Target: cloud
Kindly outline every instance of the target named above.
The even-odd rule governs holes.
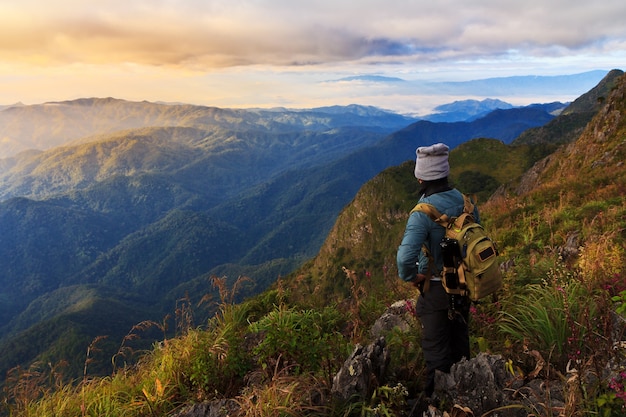
[[[0,2],[0,89],[3,103],[21,101],[29,103],[93,96],[158,101],[186,102],[227,107],[285,106],[302,107],[358,103],[411,112],[462,97],[437,97],[410,82],[431,79],[452,81],[527,74],[552,75],[625,67],[626,60],[626,27],[622,22],[626,12],[626,1],[606,0],[600,3],[577,0],[528,0],[521,2],[490,0],[308,0],[102,0],[95,2],[80,0],[24,0]],[[360,76],[400,78],[413,88],[401,87],[397,83],[368,82]]]
[[[147,65],[183,66],[193,69],[257,64],[280,65],[295,65],[396,59],[442,61],[507,55],[512,50],[537,56],[602,50],[605,43],[622,43],[626,36],[623,18],[626,14],[626,1],[609,0],[599,3],[576,0],[505,2],[489,0],[467,1],[404,1],[370,0],[297,2],[284,0],[173,1],[163,0],[85,2],[76,0],[23,0],[0,8],[0,57],[34,64],[95,63],[130,62]]]

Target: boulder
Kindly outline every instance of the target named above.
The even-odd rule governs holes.
[[[366,346],[357,345],[351,355],[344,363],[342,367],[333,379],[332,392],[333,398],[343,402],[364,400],[370,398],[376,388],[384,383],[384,378],[390,358],[384,337],[381,337],[372,343]]]
[[[453,399],[454,403],[462,405],[472,410],[475,415],[481,415],[485,412],[501,407],[507,403],[507,396],[503,390],[514,377],[506,371],[505,361],[500,355],[489,355],[481,353],[470,360],[463,360],[452,366],[450,373],[437,372],[435,379],[435,384],[437,391],[437,395],[444,395]]]
[[[408,332],[413,330],[415,318],[413,311],[414,309],[415,300],[403,300],[395,303],[388,307],[384,313],[378,318],[370,330],[370,334],[375,338],[383,337],[395,328],[396,328],[403,332]]]

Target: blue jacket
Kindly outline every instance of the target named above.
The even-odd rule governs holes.
[[[436,270],[430,272],[435,276],[440,276],[443,266],[441,251],[439,244],[445,234],[444,228],[433,221],[427,213],[419,212],[413,212],[408,219],[404,235],[397,252],[397,262],[399,277],[405,281],[410,281],[414,279],[417,273],[427,274],[429,262],[427,257],[422,250],[422,245],[425,245],[433,256]],[[429,203],[435,206],[442,214],[446,214],[450,217],[455,217],[462,214],[464,205],[463,195],[457,189],[453,189],[420,197],[419,202]],[[475,207],[474,213],[475,221],[479,222],[478,211]]]

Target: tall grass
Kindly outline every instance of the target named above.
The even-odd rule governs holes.
[[[544,358],[548,358],[565,374],[567,362],[579,363],[594,356],[599,348],[607,348],[613,343],[606,331],[610,324],[610,295],[601,287],[594,288],[578,274],[572,273],[565,269],[558,269],[552,272],[550,279],[540,284],[527,285],[505,301],[497,324],[501,332],[519,345],[523,351],[535,350],[541,353]]]
[[[520,344],[525,349],[534,349],[542,352],[543,356],[555,358],[561,364],[566,355],[566,348],[570,334],[568,327],[567,292],[577,291],[572,288],[567,290],[560,288],[555,288],[539,285],[529,285],[522,294],[516,294],[506,304],[500,318],[498,325],[501,331]]]
[[[328,400],[328,392],[322,388],[326,385],[309,375],[283,375],[278,371],[266,385],[254,385],[247,387],[234,399],[240,409],[239,417],[297,417],[305,415],[312,416],[328,416],[331,409]]]

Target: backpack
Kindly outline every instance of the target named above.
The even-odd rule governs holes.
[[[441,213],[432,205],[428,203],[418,203],[411,212],[420,211],[429,215],[432,220],[446,229],[446,233],[440,244],[442,251],[444,267],[442,274],[442,282],[447,294],[467,296],[473,301],[477,301],[489,295],[495,296],[496,291],[502,286],[502,276],[499,264],[497,261],[498,253],[495,243],[489,238],[481,225],[474,220],[473,214],[474,206],[469,197],[463,194],[464,202],[464,210],[460,216],[450,218],[446,215]],[[433,268],[434,260],[425,245],[423,250],[430,260],[429,273]]]

